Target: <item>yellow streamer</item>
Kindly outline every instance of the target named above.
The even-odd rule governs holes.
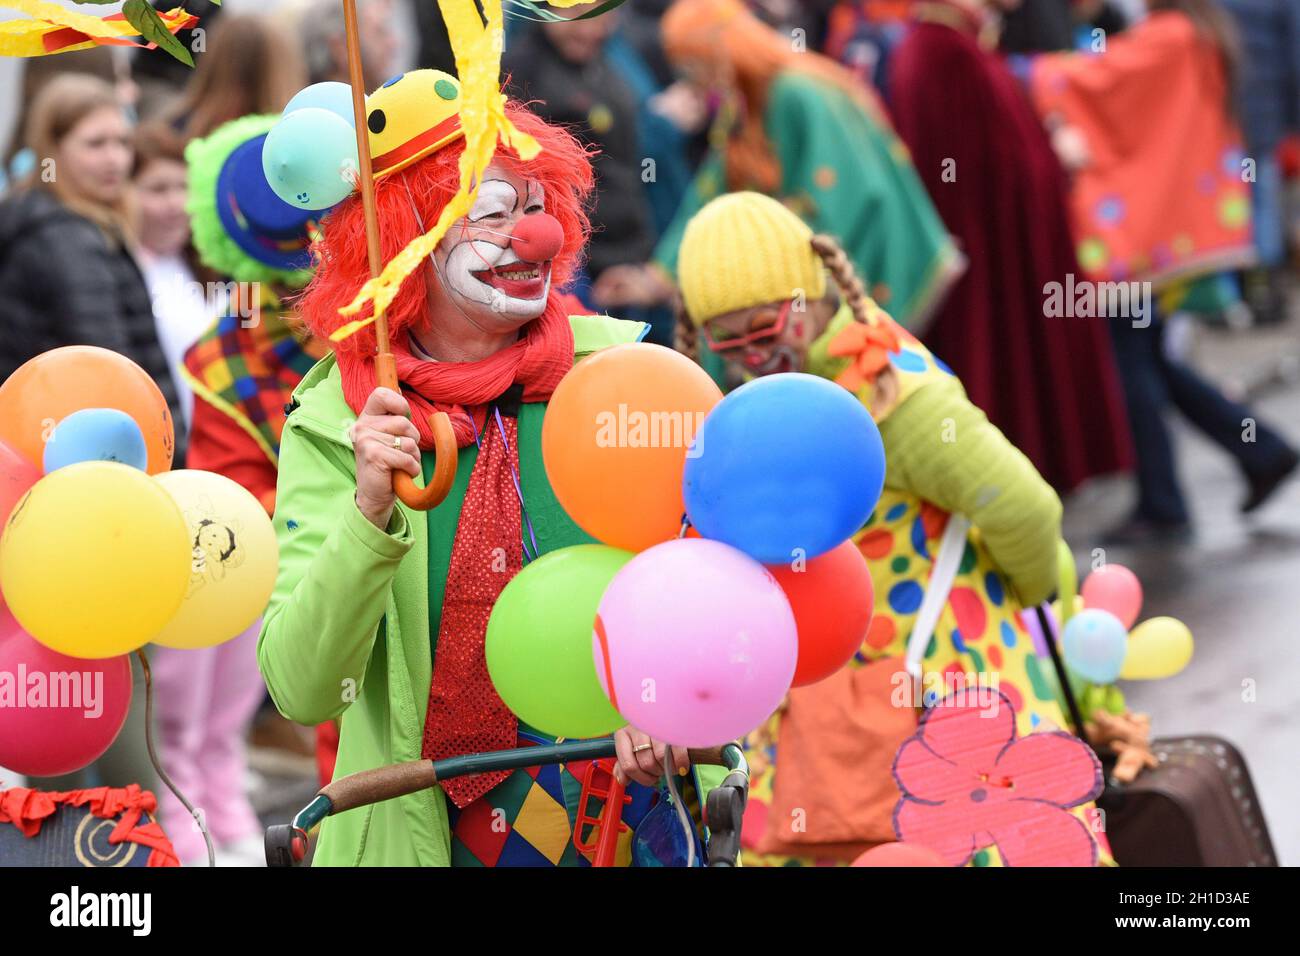
[[[45,0],[0,0],[0,6],[31,15],[35,19],[23,19],[0,22],[0,56],[33,57],[85,49],[106,42],[110,43],[140,36],[139,31],[123,18],[112,20],[78,12]],[[44,39],[46,35],[63,29],[72,29],[87,36],[89,40],[52,50],[46,49]],[[161,15],[168,28],[174,31],[179,23],[187,20],[192,16],[179,7]]]
[[[62,27],[69,27],[92,37],[101,38],[122,35],[99,17],[75,11],[46,0],[0,0],[0,6],[10,8],[56,25]],[[135,32],[127,23],[127,28]]]
[[[402,282],[431,254],[453,223],[471,210],[483,173],[493,157],[498,138],[525,160],[535,157],[541,149],[534,138],[518,131],[505,115],[506,96],[499,89],[500,67],[504,35],[501,0],[483,0],[483,21],[472,0],[439,0],[439,6],[448,29],[461,85],[461,125],[465,138],[465,148],[459,162],[460,190],[446,206],[432,230],[414,239],[385,266],[380,275],[367,281],[353,301],[339,311],[344,316],[355,316],[367,302],[373,303],[373,316],[348,323],[330,335],[332,340],[339,341],[370,325],[375,315],[388,309]],[[580,0],[562,0],[558,5],[572,5]]]

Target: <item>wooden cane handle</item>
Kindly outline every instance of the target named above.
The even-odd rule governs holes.
[[[328,798],[332,805],[331,813],[335,814],[419,791],[436,785],[437,777],[431,760],[420,760],[372,769],[351,774],[333,781],[320,790],[320,794]]]
[[[396,496],[408,507],[422,511],[431,510],[445,499],[456,477],[458,458],[458,447],[449,417],[445,412],[435,412],[428,420],[434,436],[435,470],[423,489],[405,472],[393,471],[393,486]],[[380,353],[375,359],[378,385],[400,392],[394,356],[390,353]]]

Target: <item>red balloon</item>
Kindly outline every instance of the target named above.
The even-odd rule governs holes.
[[[792,686],[808,685],[828,677],[851,659],[864,640],[871,620],[874,602],[873,586],[867,563],[851,539],[800,566],[772,565],[769,569],[783,588],[794,613],[798,631],[798,658]]]
[[[126,719],[132,695],[132,678],[128,656],[91,660],[70,657],[45,647],[25,632],[5,607],[0,607],[0,765],[26,776],[54,776],[78,770],[99,758],[118,736]]]
[[[938,853],[925,847],[914,844],[898,842],[891,842],[878,845],[860,855],[852,864],[853,867],[945,867],[950,865]]]
[[[1,533],[13,508],[21,497],[42,475],[42,470],[26,459],[5,442],[0,441],[0,531]]]

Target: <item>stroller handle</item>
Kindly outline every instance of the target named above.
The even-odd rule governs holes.
[[[320,790],[312,801],[296,815],[292,824],[269,827],[266,834],[268,865],[293,865],[305,857],[308,831],[327,816],[434,787],[441,781],[464,775],[613,757],[616,753],[612,737],[466,755],[438,760],[425,759],[395,764],[354,773],[333,781]],[[748,766],[740,749],[734,742],[714,747],[687,749],[692,764],[723,766],[730,770],[726,783],[747,790]]]

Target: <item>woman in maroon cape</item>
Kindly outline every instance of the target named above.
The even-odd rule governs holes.
[[[1046,304],[1052,288],[1068,290],[1067,274],[1081,279],[1068,220],[1067,182],[1047,136],[1018,82],[1003,64],[976,42],[983,22],[980,0],[916,4],[915,21],[890,57],[889,69],[890,111],[942,219],[969,259],[969,266],[923,338],[926,344],[950,364],[973,400],[1058,490],[1069,491],[1089,477],[1124,470],[1130,463],[1129,433],[1105,318],[1049,317]]]

